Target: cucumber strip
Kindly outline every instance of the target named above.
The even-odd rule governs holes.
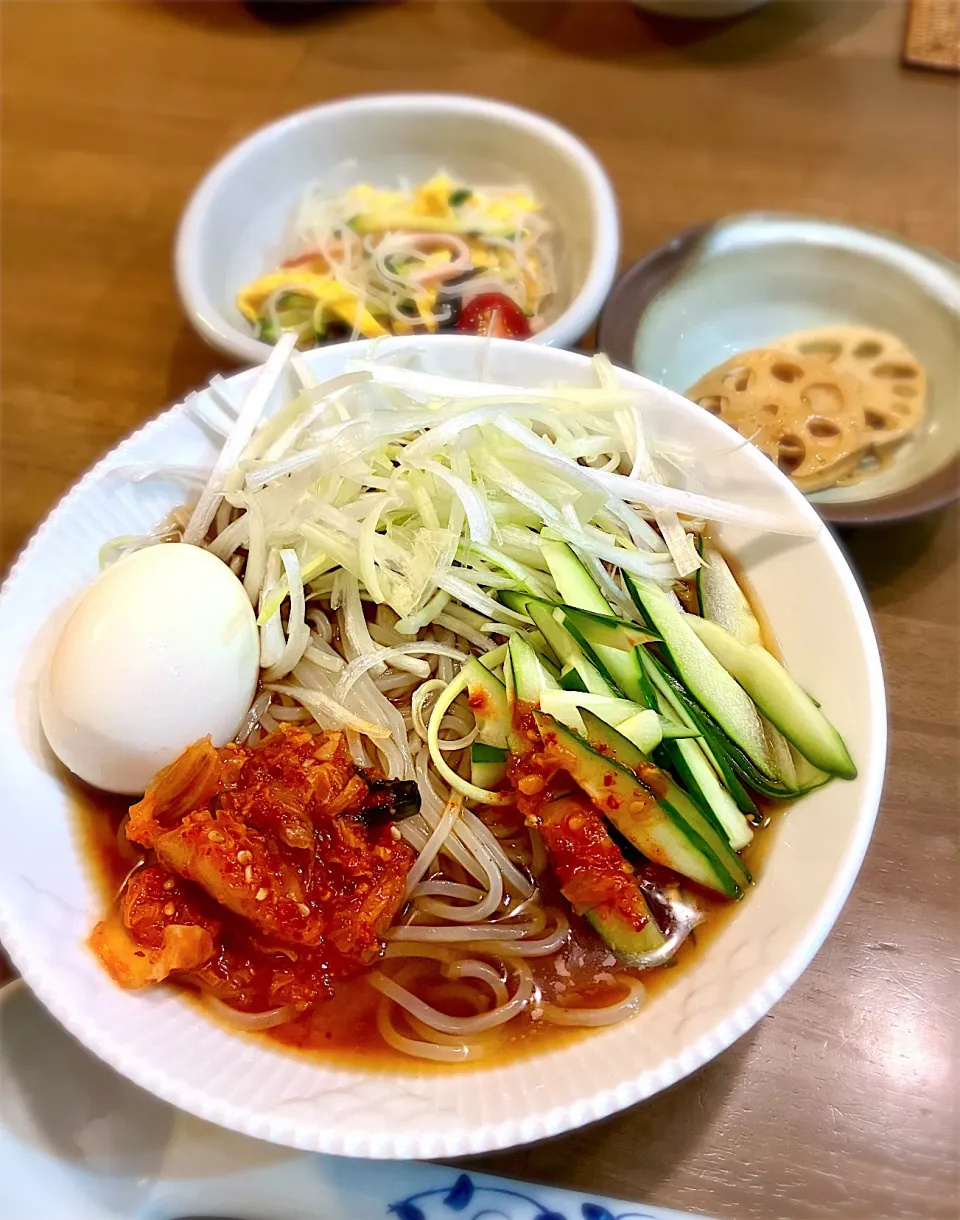
[[[735,796],[718,776],[728,777],[720,770],[719,760],[699,733],[697,739],[664,741],[664,752],[685,787],[699,800],[718,828],[726,837],[735,851],[741,850],[752,840],[753,831],[743,812],[756,816],[755,806],[735,775],[730,772]],[[661,715],[671,708],[697,727],[681,701],[675,696],[665,678],[656,671],[654,658],[645,653],[642,660],[649,664],[654,677],[662,680],[656,691]]]
[[[490,789],[502,781],[506,775],[508,755],[505,748],[484,744],[477,740],[471,746],[471,782],[481,788]]]
[[[572,635],[553,618],[553,606],[536,603],[531,600],[528,604],[528,609],[535,626],[565,666],[572,666],[578,675],[585,689],[593,693],[616,697],[620,694],[619,690],[589,661]]]
[[[758,816],[755,803],[741,782],[737,772],[728,760],[725,749],[727,741],[722,732],[699,706],[695,704],[681,684],[649,652],[638,650],[642,663],[658,694],[663,697],[663,706],[669,706],[684,722],[698,729],[698,747],[729,792],[741,812],[754,820]],[[762,791],[756,784],[749,785]]]
[[[792,790],[797,790],[797,781],[796,768],[793,749],[776,727],[765,717],[761,716],[764,731],[773,753],[784,785]]]
[[[590,574],[566,542],[541,541],[541,551],[564,603],[570,607],[606,617],[613,617],[611,609]],[[637,667],[632,654],[625,654],[619,649],[599,644],[591,645],[579,630],[568,622],[566,627],[605,676],[628,698],[636,702],[642,702]]]
[[[469,705],[477,723],[478,731],[477,742],[484,745],[506,748],[510,713],[505,685],[475,659],[471,658],[461,668],[459,678],[468,694]]]
[[[640,932],[630,926],[617,910],[609,906],[590,908],[580,913],[609,948],[622,966],[644,969],[649,965],[649,956],[664,945],[665,939],[651,913],[649,921]]]
[[[477,705],[472,708],[479,723],[487,725],[490,738],[499,738],[501,728],[506,738],[510,726],[509,715],[505,725],[503,719],[503,698],[508,693],[493,675],[473,658],[466,662],[457,676],[438,697],[429,721],[427,745],[435,767],[450,786],[466,797],[488,804],[498,805],[513,801],[513,794],[494,791],[467,781],[450,767],[439,747],[439,728],[444,715],[455,699],[465,690],[470,691],[470,682],[476,682]],[[502,745],[501,740],[489,740],[483,744]],[[505,666],[510,663],[507,656]]]
[[[659,746],[663,740],[662,721],[653,709],[638,709],[632,716],[614,725],[619,733],[632,742],[644,753],[649,754]]]
[[[697,573],[697,588],[701,614],[704,618],[728,630],[744,645],[761,644],[762,640],[760,626],[745,595],[721,552],[701,535],[698,540],[698,550],[704,562]]]
[[[507,645],[503,644],[489,651],[478,658],[480,664],[491,672],[502,665],[507,655]]]
[[[709,807],[700,807],[696,800],[675,783],[669,773],[663,771],[661,778],[668,786],[667,793],[669,801],[675,806],[686,809],[688,805],[694,809],[699,818],[706,819],[720,845],[714,849],[719,852],[722,863],[741,886],[751,882],[749,871],[736,853],[729,845],[725,834]],[[626,745],[617,736],[619,730],[600,725],[590,712],[586,712],[587,737],[594,744],[602,747],[611,753],[624,765],[631,769],[637,769],[647,761],[645,755],[633,745]]]
[[[536,652],[521,634],[512,635],[509,641],[509,652],[511,668],[516,697],[520,701],[539,705],[542,695],[546,690],[554,688],[553,680],[545,671]]]
[[[574,909],[590,924],[623,965],[641,967],[648,965],[651,954],[663,948],[665,939],[638,883],[634,880],[633,904],[627,896],[627,903],[634,906],[634,911],[625,913],[619,902],[601,902],[594,906],[575,905]],[[563,885],[568,860],[556,853],[556,845],[551,829],[554,812],[562,809],[563,799],[544,806],[540,813],[541,836],[548,861]],[[609,836],[598,812],[590,808],[590,816],[596,820],[595,833],[601,829],[606,838],[607,867],[617,874],[631,872],[618,847]],[[639,931],[628,917],[629,913],[645,916],[646,921]],[[598,871],[598,892],[603,894],[603,869]]]
[[[561,674],[559,681],[560,688],[567,691],[577,691],[586,692],[587,688],[576,668],[571,665],[564,668]]]
[[[657,796],[621,759],[642,755],[634,745],[590,713],[585,711],[589,741],[542,713],[535,714],[545,742],[549,745],[552,739],[568,759],[565,769],[618,831],[648,858],[729,897],[738,897],[750,877],[726,842],[687,797],[665,774],[657,773],[656,784],[663,787],[663,795]],[[598,743],[607,753],[595,748]]]
[[[576,732],[585,733],[585,728],[580,712],[580,708],[587,708],[606,723],[614,727],[647,754],[658,746],[662,738],[660,719],[654,711],[639,707],[631,701],[587,693],[559,690],[544,692],[539,703],[542,710]]]
[[[816,768],[791,747],[792,756],[796,772],[796,785],[798,794],[804,794],[814,791],[830,781],[832,777],[828,774]]]
[[[624,573],[627,586],[639,609],[663,637],[663,644],[687,690],[714,718],[732,740],[742,749],[758,770],[775,784],[780,778],[756,708],[751,698],[705,645],[688,620],[705,621],[679,611],[669,597],[654,582]]]
[[[847,779],[856,778],[857,770],[838,731],[778,661],[759,644],[745,645],[717,624],[691,616],[689,626],[711,655],[754,701],[759,709],[803,756],[820,770]],[[760,766],[758,759],[742,740],[735,737],[735,742],[740,745],[759,769],[772,778],[779,778]]]
[[[554,676],[559,676],[559,659],[541,633],[537,630],[525,632],[527,640],[539,655],[542,662],[547,662],[548,672],[556,671]]]
[[[692,739],[700,738],[701,734],[698,729],[682,725],[668,715],[659,714],[661,738],[665,740]]]
[[[464,663],[460,676],[465,682],[469,704],[477,725],[478,735],[471,749],[471,782],[480,789],[492,789],[505,778],[507,759],[506,748],[510,717],[506,688],[474,658]]]
[[[734,850],[739,852],[753,840],[753,830],[727,790],[721,783],[696,740],[676,740],[663,744],[666,754],[684,785],[691,793],[699,798],[703,806],[709,811]]]
[[[611,615],[595,613],[561,603],[554,611],[554,617],[569,629],[574,630],[592,647],[604,647],[629,652],[636,646],[659,640],[659,635],[628,621]]]
[[[522,591],[510,589],[500,589],[497,594],[498,599],[504,606],[518,614],[527,615],[526,605],[533,595]],[[542,601],[546,604],[551,604],[542,599],[536,599]]]

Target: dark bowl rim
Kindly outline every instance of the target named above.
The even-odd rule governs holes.
[[[718,224],[745,219],[802,219],[816,221],[822,218],[786,213],[756,212],[726,216],[686,228],[630,265],[617,281],[606,301],[598,319],[596,346],[616,364],[635,372],[633,358],[634,341],[640,319],[686,261],[693,256],[704,239]],[[926,514],[945,507],[960,497],[960,456],[959,452],[943,466],[906,488],[878,498],[837,502],[810,501],[822,519],[832,524],[849,526],[885,524]],[[885,237],[926,256],[926,251],[889,233],[882,233]],[[866,227],[830,221],[823,217],[823,222],[868,232],[880,232]],[[950,262],[941,256],[932,253],[934,261]]]

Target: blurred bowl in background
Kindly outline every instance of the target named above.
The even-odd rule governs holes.
[[[566,129],[535,113],[491,100],[453,94],[403,93],[359,96],[293,113],[251,134],[216,163],[198,186],[181,220],[175,250],[175,275],[181,302],[194,328],[210,345],[246,364],[263,363],[272,347],[257,339],[236,306],[237,290],[275,266],[291,214],[308,186],[319,181],[336,193],[358,182],[394,188],[402,177],[414,182],[432,176],[440,167],[461,180],[492,185],[529,184],[557,229],[558,290],[545,307],[546,326],[529,341],[563,347],[572,345],[593,324],[615,278],[619,252],[619,218],[611,182],[590,149]]]
[[[637,7],[660,15],[688,19],[720,19],[745,13],[765,5],[769,0],[631,0]]]

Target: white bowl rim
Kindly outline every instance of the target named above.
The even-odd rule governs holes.
[[[272,347],[235,327],[226,320],[208,292],[199,270],[198,250],[203,221],[215,197],[236,168],[261,147],[315,121],[320,116],[333,118],[355,111],[383,112],[404,108],[410,113],[442,110],[481,117],[522,128],[567,156],[587,183],[592,205],[592,251],[583,284],[564,312],[528,342],[565,347],[574,343],[595,321],[615,279],[619,259],[620,237],[619,209],[611,181],[592,150],[566,127],[543,115],[522,107],[476,95],[436,92],[363,93],[294,111],[257,129],[226,152],[207,172],[192,194],[180,221],[175,241],[174,266],[176,286],[183,310],[201,337],[217,350],[247,363],[258,364],[267,360]]]
[[[873,766],[868,770],[855,834],[831,884],[818,905],[817,922],[806,939],[757,987],[747,1000],[684,1051],[651,1070],[573,1102],[480,1128],[470,1139],[456,1133],[412,1140],[400,1131],[371,1150],[368,1142],[353,1134],[345,1136],[315,1123],[299,1122],[285,1128],[283,1144],[308,1151],[384,1160],[472,1155],[520,1145],[587,1125],[638,1103],[681,1080],[718,1056],[766,1015],[808,967],[834,925],[859,873],[876,821],[884,779],[887,737],[886,703],[880,651],[863,593],[836,539],[825,527],[818,536],[843,586],[863,649],[869,698]],[[75,1007],[68,1002],[42,966],[36,966],[24,951],[0,893],[0,942],[32,992],[69,1032],[112,1068],[161,1099],[200,1118],[256,1138],[275,1139],[255,1110],[209,1098],[202,1088],[174,1083],[145,1056],[121,1050]],[[187,413],[187,400],[169,407],[122,441],[79,479],[42,522],[17,558],[0,589],[0,607],[39,542],[69,512],[82,491],[109,470],[117,454],[161,427],[170,415]],[[817,523],[815,511],[788,479],[773,468],[771,472],[785,483],[799,513]],[[338,345],[346,360],[353,353],[369,357],[370,341]],[[554,350],[557,360],[572,366],[588,358],[580,353]],[[439,336],[430,342],[462,342],[470,336]],[[477,343],[514,346],[516,341],[476,339]],[[232,376],[252,376],[250,369]],[[405,342],[394,338],[390,347]]]

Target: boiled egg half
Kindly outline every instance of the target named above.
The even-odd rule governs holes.
[[[226,565],[209,552],[192,545],[173,543],[149,546],[118,561],[94,582],[72,611],[52,651],[40,684],[40,720],[52,750],[67,768],[89,784],[111,792],[133,795],[141,794],[155,774],[194,742],[208,735],[219,748],[235,735],[252,701],[259,673],[259,639],[253,609],[241,583]]]

